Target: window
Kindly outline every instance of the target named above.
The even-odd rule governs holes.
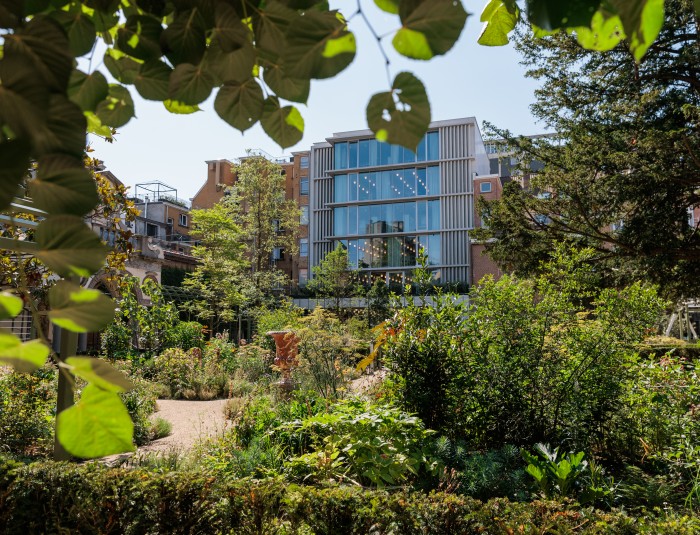
[[[304,169],[309,167],[309,157],[307,156],[301,156],[300,159],[300,168]]]
[[[300,257],[308,257],[308,239],[300,239],[299,247],[299,251]]]
[[[179,225],[183,227],[187,227],[188,225],[188,218],[186,214],[180,214],[179,217]]]
[[[300,179],[300,194],[303,195],[308,195],[309,193],[309,177],[305,177]]]
[[[481,182],[480,185],[480,190],[479,188],[480,193],[487,193],[492,191],[492,186],[491,182]]]
[[[307,283],[308,279],[308,269],[304,268],[300,269],[299,270],[298,281],[299,285],[304,285]]]
[[[275,261],[279,261],[284,260],[284,248],[280,247],[275,247],[273,250],[273,260]]]
[[[147,223],[146,226],[146,235],[150,237],[157,237],[158,235],[158,226],[153,224]]]
[[[279,219],[273,219],[272,222],[274,230],[277,233],[281,232],[282,230]]]
[[[174,224],[174,219],[170,217],[168,217],[167,220],[167,224],[172,227]]]
[[[300,207],[301,209],[300,224],[304,225],[308,225],[309,223],[309,209],[308,205],[305,205]]]
[[[335,143],[334,149],[335,169],[348,169],[348,142],[343,142],[341,143]]]

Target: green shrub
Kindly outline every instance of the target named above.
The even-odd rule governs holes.
[[[134,443],[138,446],[145,444],[158,437],[155,432],[150,417],[156,410],[157,390],[152,384],[147,381],[137,377],[131,376],[130,379],[134,385],[133,390],[119,394],[130,415],[134,425]]]
[[[206,400],[229,395],[229,376],[225,370],[222,362],[213,356],[205,356],[200,349],[194,348],[187,352],[178,348],[169,348],[154,358],[150,367],[150,372],[154,380],[166,387],[165,396],[175,399],[195,399]]]
[[[114,321],[100,334],[101,354],[107,358],[112,359],[124,359],[132,353],[132,343],[133,331],[127,324],[121,321]]]
[[[205,344],[204,335],[204,328],[199,322],[177,322],[169,329],[166,335],[167,343],[170,347],[179,348],[188,351],[193,348],[203,349]]]

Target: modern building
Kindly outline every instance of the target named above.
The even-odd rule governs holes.
[[[432,122],[415,153],[402,147],[377,141],[370,130],[337,133],[310,148],[310,269],[317,265],[334,247],[341,246],[347,249],[351,266],[361,272],[367,282],[381,278],[388,283],[406,283],[418,264],[419,250],[424,249],[435,280],[444,283],[473,282],[473,256],[469,233],[474,225],[474,183],[476,178],[490,175],[489,160],[475,117]]]

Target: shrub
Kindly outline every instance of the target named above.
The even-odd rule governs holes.
[[[206,400],[228,395],[229,389],[229,379],[222,362],[212,356],[204,357],[201,350],[194,348],[187,352],[177,348],[172,348],[164,351],[158,356],[153,359],[152,366],[153,379],[166,387],[165,396],[175,399],[199,399]]]
[[[205,344],[204,335],[205,328],[198,322],[177,322],[169,329],[166,335],[167,343],[170,347],[179,348],[188,351],[193,348],[203,349]]]

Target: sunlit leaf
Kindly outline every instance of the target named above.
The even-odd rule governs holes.
[[[99,136],[103,137],[107,139],[113,139],[112,129],[105,125],[103,125],[99,118],[92,112],[83,112],[87,120],[87,132]]]
[[[378,139],[394,144],[398,144],[415,151],[428,128],[430,121],[430,106],[424,86],[421,81],[412,74],[407,72],[402,72],[397,75],[392,85],[392,91],[375,94],[371,99],[367,107],[367,119],[369,127],[374,131]]]
[[[640,61],[661,30],[664,20],[664,0],[639,0],[632,2],[628,0],[609,0],[610,5],[616,10],[624,27],[624,32],[629,42],[629,46],[636,60]]]
[[[114,301],[98,290],[84,288],[74,283],[64,280],[55,284],[49,291],[49,300],[51,307],[48,316],[52,323],[70,331],[82,333],[99,331],[107,326],[113,320],[115,308]]]
[[[163,103],[165,107],[170,113],[179,114],[189,114],[201,111],[200,107],[196,105],[190,105],[174,100],[164,100]]]
[[[400,0],[374,0],[374,3],[382,10],[388,13],[395,14],[399,14],[399,6]]]
[[[104,63],[111,75],[120,82],[127,84],[133,84],[139,70],[141,63],[125,55],[118,50],[110,48],[106,52],[104,56]]]
[[[160,39],[163,28],[158,20],[148,15],[132,15],[127,18],[126,24],[118,30],[117,43],[119,49],[129,55],[142,60],[155,59],[162,55],[160,44]]]
[[[0,363],[13,366],[16,371],[25,373],[32,372],[44,364],[50,352],[49,348],[39,340],[34,340],[23,343],[18,337],[8,330],[4,329],[0,329]]]
[[[59,413],[57,417],[57,438],[65,449],[72,455],[82,458],[94,458],[135,450],[132,443],[133,433],[133,423],[126,408],[123,404],[118,394],[104,390],[94,385],[88,385],[83,389],[80,401],[73,406]]]
[[[162,39],[166,46],[166,56],[175,66],[182,63],[199,64],[206,50],[206,34],[207,27],[199,9],[194,8],[189,10],[179,11],[176,19],[163,31]]]
[[[84,166],[82,160],[61,153],[47,155],[39,158],[37,179],[30,182],[30,194],[38,207],[52,214],[69,214],[81,216],[92,210],[100,202],[95,183],[89,172]]]
[[[592,17],[591,28],[576,28],[576,36],[580,45],[588,49],[603,51],[610,50],[616,46],[625,36],[621,21],[618,16],[610,16],[599,11]]]
[[[547,0],[528,0],[527,5],[528,21],[545,30],[552,30],[570,27],[590,27],[592,17],[601,4],[601,0],[579,0],[575,1]],[[638,3],[636,0],[630,3]]]
[[[98,236],[85,223],[81,217],[66,215],[49,216],[39,224],[35,234],[35,239],[38,245],[37,257],[52,270],[62,276],[77,275],[87,277],[99,270],[103,265],[108,250],[101,242]]]
[[[424,49],[417,41],[416,33],[422,34],[427,42],[432,55],[431,56],[444,54],[450,50],[459,37],[464,26],[467,16],[461,2],[450,0],[432,0],[419,3],[407,3],[407,8],[402,4],[400,10],[401,18],[403,27],[397,32],[392,42],[396,50],[403,55],[416,59],[427,59]],[[420,55],[412,55],[417,51]]]
[[[484,23],[482,31],[478,39],[479,44],[487,46],[501,46],[509,43],[508,34],[514,29],[519,17],[519,11],[514,0],[491,0],[483,10],[480,21]]]
[[[151,60],[142,64],[134,81],[134,85],[141,96],[145,99],[161,101],[168,99],[168,92],[169,78],[173,70],[160,60]]]
[[[21,139],[16,139],[0,143],[0,161],[2,164],[0,167],[0,210],[6,209],[17,192],[20,183],[28,171],[30,163],[30,147],[28,141]]]
[[[8,292],[4,291],[0,293],[0,320],[13,318],[19,315],[23,307],[23,300],[18,296]]]
[[[215,81],[212,75],[201,66],[197,66],[189,64],[179,64],[173,71],[170,76],[168,91],[170,100],[176,100],[189,105],[195,105],[199,104],[208,98],[213,88]]]
[[[117,84],[110,84],[108,97],[97,106],[96,114],[102,123],[109,126],[117,128],[126,124],[135,115],[134,104],[132,98],[127,88]]]
[[[69,369],[73,374],[98,387],[104,390],[112,392],[123,392],[133,389],[133,383],[121,372],[104,360],[98,358],[88,357],[79,357],[69,357],[62,365]]]
[[[279,100],[275,97],[268,97],[264,103],[261,125],[266,133],[283,148],[292,146],[299,142],[303,137],[304,123],[302,116],[296,108],[292,106],[280,107]]]
[[[76,69],[72,73],[68,89],[68,95],[72,102],[76,103],[84,111],[94,111],[99,103],[107,97],[109,89],[108,83],[103,74],[98,71],[94,71],[88,75]]]
[[[261,118],[264,101],[262,89],[255,79],[251,79],[242,83],[230,83],[225,85],[219,89],[214,103],[214,107],[218,115],[225,121],[234,127],[241,131],[245,131],[256,123]]]

